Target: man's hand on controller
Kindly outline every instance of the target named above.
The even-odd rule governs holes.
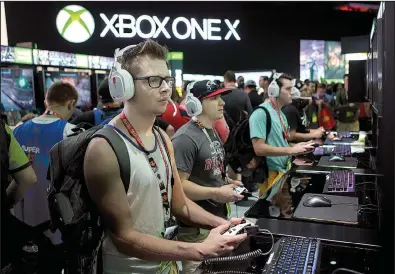
[[[245,221],[245,217],[241,217],[243,218],[231,218],[229,221],[230,224],[232,225],[236,225],[240,224],[244,219]]]
[[[244,197],[243,195],[235,193],[234,188],[235,188],[241,185],[235,184],[227,184],[223,186],[214,190],[215,191],[214,196],[214,200],[220,203],[224,203],[233,202],[243,199]]]
[[[298,143],[294,145],[291,149],[291,154],[294,155],[305,154],[310,152],[314,150],[313,143],[311,142],[304,142],[302,143]]]
[[[198,244],[200,252],[203,256],[203,260],[213,257],[223,256],[228,254],[238,247],[240,243],[244,241],[247,237],[247,234],[245,233],[238,235],[231,236],[221,235],[229,229],[229,224],[223,224],[211,230],[210,234],[208,236],[203,242]]]

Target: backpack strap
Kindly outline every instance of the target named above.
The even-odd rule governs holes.
[[[109,127],[105,126],[96,132],[91,138],[97,137],[101,137],[105,139],[109,143],[113,150],[117,158],[120,170],[121,178],[127,193],[129,186],[131,169],[130,171],[130,157],[126,146],[124,142],[120,136],[113,130]]]
[[[262,106],[258,106],[257,109],[263,109],[265,111],[266,115],[266,140],[268,140],[270,132],[271,132],[271,117],[269,112],[267,108]]]

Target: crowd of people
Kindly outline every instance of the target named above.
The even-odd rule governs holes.
[[[46,109],[43,115],[27,119],[12,130],[2,120],[1,137],[2,236],[5,256],[2,260],[2,268],[16,269],[13,273],[19,273],[27,245],[38,246],[38,253],[46,252],[30,229],[40,227],[40,239],[44,237],[51,247],[43,272],[56,274],[68,269],[70,256],[79,254],[80,250],[67,250],[66,240],[60,229],[52,229],[49,221],[54,221],[51,212],[55,210],[47,197],[55,167],[49,169],[51,148],[56,144],[74,138],[96,126],[113,130],[120,139],[128,155],[126,183],[124,163],[120,163],[112,141],[93,135],[86,147],[80,166],[75,171],[80,177],[104,227],[104,235],[99,254],[102,273],[193,273],[203,259],[228,255],[246,239],[246,235],[228,236],[222,234],[231,226],[242,222],[243,218],[230,218],[230,204],[245,198],[233,190],[243,185],[251,191],[258,189],[260,197],[279,207],[282,217],[291,217],[290,195],[286,184],[279,183],[282,176],[290,168],[292,156],[312,152],[314,139],[320,139],[327,130],[359,131],[359,122],[369,118],[369,111],[364,104],[349,103],[348,98],[348,75],[344,76],[344,85],[300,81],[284,73],[273,73],[271,78],[261,77],[258,84],[252,80],[236,79],[234,71],[224,73],[224,82],[210,81],[184,82],[181,97],[176,91],[174,78],[169,75],[166,48],[151,40],[115,52],[116,65],[99,88],[100,107],[83,113],[76,111],[78,93],[72,85],[61,82],[55,83],[46,91],[45,101]],[[228,163],[230,152],[225,149],[240,121],[248,121],[251,147],[242,170],[233,170]],[[268,172],[261,182],[251,181],[251,173],[264,164]],[[72,174],[66,174],[69,180],[75,179]]]

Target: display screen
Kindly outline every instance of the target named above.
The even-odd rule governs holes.
[[[376,32],[373,37],[372,46],[372,86],[373,84],[372,93],[372,100],[374,109],[378,111],[379,110],[378,105],[378,64],[377,59],[378,55],[377,48],[377,32]]]
[[[76,67],[77,62],[76,57],[77,56],[73,53],[57,52],[53,51],[49,51],[49,65],[51,66],[70,67]]]
[[[1,62],[8,63],[15,63],[15,52],[13,47],[3,46],[1,46]]]
[[[101,68],[100,63],[100,56],[88,56],[88,64],[89,68],[94,69],[99,69]]]
[[[325,46],[325,42],[316,40],[300,40],[300,79],[303,80],[307,79],[312,80],[319,80],[325,77],[325,68],[324,64],[325,60],[324,56]]]
[[[45,71],[45,89],[47,90],[52,84],[60,81],[69,83],[73,85],[78,91],[79,97],[77,104],[78,107],[89,108],[92,106],[91,97],[91,89],[90,78],[88,73],[75,72],[71,72]]]
[[[36,65],[50,65],[50,59],[49,61],[50,52],[46,50],[33,49],[33,63]]]
[[[346,64],[345,60],[344,55],[341,54],[341,42],[327,41],[325,41],[324,62],[325,60],[325,70],[324,75],[325,73],[325,79],[343,79],[343,77],[345,73],[346,66],[344,65]]]
[[[341,53],[341,43],[334,41],[312,40],[300,40],[300,79],[319,80],[324,79],[331,80],[329,79],[342,81],[341,80],[346,72],[346,61],[344,57]]]
[[[113,64],[114,60],[114,59],[109,57],[95,56],[88,56],[89,68],[91,69],[95,69],[110,70]]]
[[[35,109],[34,90],[33,69],[19,69],[1,68],[1,104],[5,112],[12,111],[31,110]]]

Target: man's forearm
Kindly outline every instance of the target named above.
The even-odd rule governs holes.
[[[186,198],[186,205],[182,209],[177,212],[174,212],[175,217],[184,223],[196,227],[210,229],[218,226],[227,223],[227,220],[216,216],[210,213],[199,206],[194,202],[188,198]]]
[[[289,147],[275,147],[265,144],[261,144],[257,147],[258,146],[254,146],[254,149],[257,156],[290,156],[291,154],[291,148]]]
[[[193,201],[206,200],[211,199],[215,199],[215,194],[216,188],[210,187],[201,186],[192,182],[188,180],[182,180],[182,185],[186,196]]]
[[[166,261],[189,260],[199,261],[203,259],[204,255],[199,247],[201,245],[194,243],[188,243],[177,241],[168,240],[157,237],[136,231],[135,229],[130,231],[126,232],[125,236],[121,238],[111,233],[111,238],[114,244],[119,251],[127,256],[134,257],[144,260],[157,261]]]
[[[290,137],[290,141],[293,142],[298,142],[309,141],[315,138],[312,133],[312,132],[307,133],[303,133],[293,132],[295,133],[291,133]]]

